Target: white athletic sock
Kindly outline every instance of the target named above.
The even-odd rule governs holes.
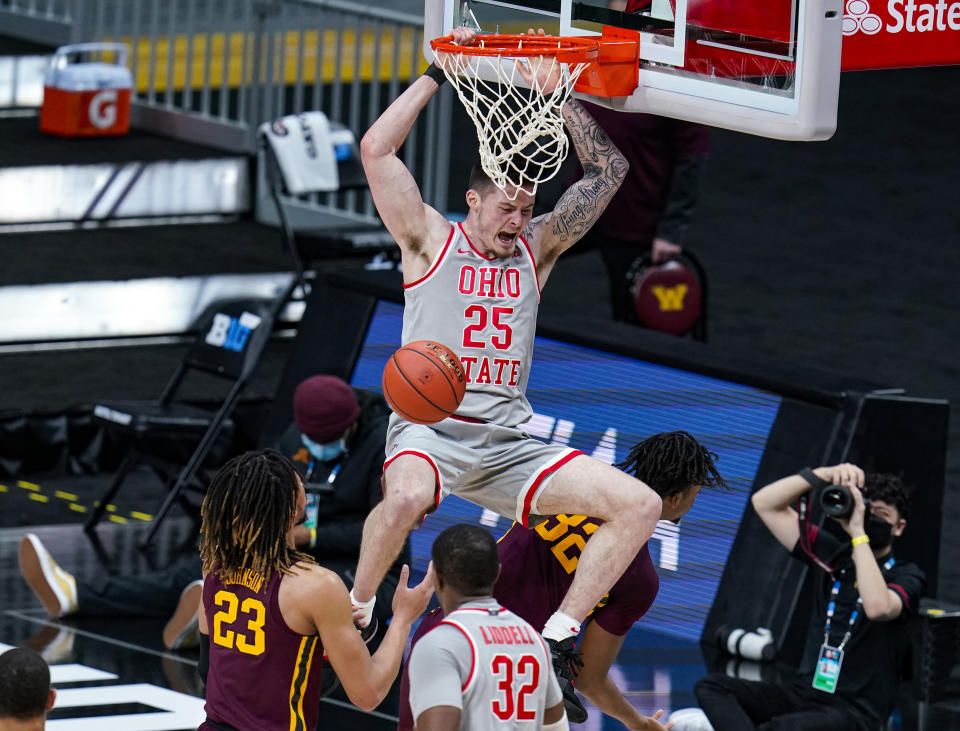
[[[361,628],[365,628],[370,622],[372,618],[373,610],[376,600],[376,595],[370,600],[366,602],[362,602],[356,599],[354,595],[353,589],[350,590],[350,597],[354,621],[358,623]]]
[[[575,636],[579,634],[581,627],[580,623],[570,616],[558,610],[550,617],[546,623],[542,634],[544,638],[557,641],[561,641],[569,637]]]

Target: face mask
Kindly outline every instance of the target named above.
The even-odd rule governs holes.
[[[328,462],[336,459],[345,453],[346,449],[346,444],[345,439],[341,438],[332,442],[322,444],[318,444],[310,439],[305,435],[301,435],[302,442],[307,448],[311,455],[317,460],[323,462]]]
[[[871,548],[875,550],[886,548],[892,543],[892,525],[883,519],[873,515],[870,515],[865,525],[865,532],[869,539]]]

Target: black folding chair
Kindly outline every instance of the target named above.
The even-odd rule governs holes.
[[[94,415],[110,432],[128,438],[130,445],[111,482],[86,522],[85,531],[92,532],[133,468],[142,463],[148,464],[169,487],[166,497],[153,519],[141,546],[148,545],[175,500],[183,499],[182,491],[191,484],[219,438],[233,431],[231,415],[239,397],[254,375],[271,334],[274,322],[289,298],[295,284],[292,280],[285,292],[275,300],[242,299],[220,302],[210,308],[200,320],[198,337],[157,400],[104,402],[94,406]],[[193,372],[205,373],[232,382],[215,411],[185,402],[180,391]]]

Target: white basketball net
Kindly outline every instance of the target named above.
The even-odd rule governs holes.
[[[569,64],[557,61],[554,56],[534,56],[524,59],[507,56],[485,56],[466,53],[437,52],[438,60],[476,127],[482,168],[496,186],[511,199],[515,199],[521,187],[533,194],[539,184],[550,179],[556,174],[568,151],[568,140],[565,133],[561,109],[571,95],[576,80],[588,63]],[[529,90],[520,69],[520,64],[526,64],[533,79],[533,89]],[[544,92],[557,77],[559,79],[552,90]]]

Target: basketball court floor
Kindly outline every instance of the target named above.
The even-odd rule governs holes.
[[[16,645],[30,646],[42,654],[51,666],[58,699],[46,726],[56,731],[92,729],[99,731],[170,731],[195,728],[204,718],[196,651],[166,652],[161,641],[162,620],[105,617],[50,620],[19,573],[17,556],[20,539],[29,529],[37,534],[62,566],[80,579],[94,579],[109,569],[127,574],[150,570],[150,559],[163,563],[191,538],[189,519],[164,521],[157,540],[146,556],[135,547],[146,525],[105,523],[98,528],[99,541],[90,540],[79,524],[0,529],[0,651]],[[692,683],[706,671],[699,646],[636,630],[629,638],[613,673],[632,703],[649,714],[659,708],[668,710],[693,704]],[[396,686],[378,710],[367,714],[349,705],[339,688],[321,702],[321,729],[390,729],[396,726]],[[615,728],[619,725],[595,712],[581,728],[587,730]]]
[[[155,544],[145,553],[135,548],[145,529],[146,523],[102,523],[96,541],[86,535],[79,524],[0,528],[0,651],[16,645],[30,646],[42,654],[51,666],[58,697],[46,727],[55,731],[94,729],[98,731],[170,731],[196,728],[204,717],[196,651],[166,652],[161,641],[162,620],[125,618],[50,619],[18,573],[18,543],[27,530],[35,531],[61,565],[80,579],[94,579],[107,571],[134,573],[149,571],[153,561],[161,565],[193,540],[190,520],[179,518],[164,522]],[[649,715],[659,708],[669,711],[696,704],[691,687],[707,670],[701,645],[636,628],[632,630],[611,673],[632,704]],[[396,728],[396,685],[379,709],[368,714],[350,706],[339,688],[321,701],[321,729],[375,730]],[[906,700],[891,721],[890,729],[960,729],[960,709],[944,703],[931,708]],[[623,728],[619,723],[593,710],[587,722],[577,727],[589,731]]]

